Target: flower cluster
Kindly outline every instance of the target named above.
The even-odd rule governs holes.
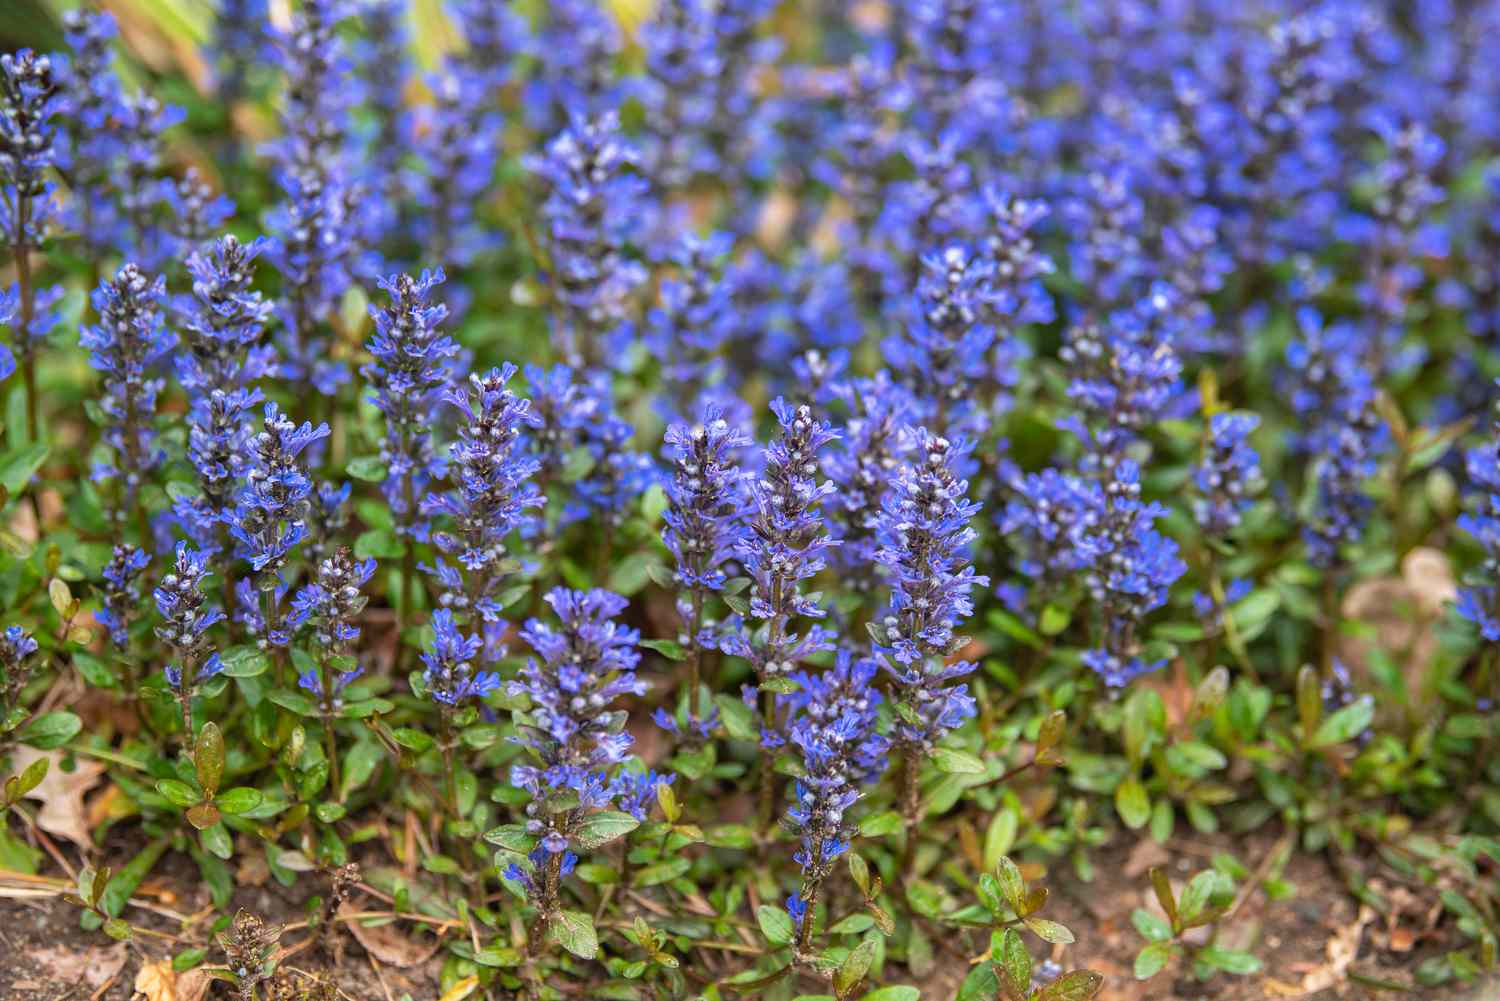
[[[625,319],[630,298],[646,278],[645,266],[625,255],[628,240],[639,235],[645,222],[643,198],[647,182],[632,170],[639,155],[622,134],[615,113],[577,120],[548,144],[544,154],[529,156],[526,167],[545,184],[546,196],[540,212],[547,225],[545,245],[550,262],[550,279],[559,307],[555,332],[557,352],[571,365],[596,364],[605,357],[606,339]]]
[[[98,403],[106,425],[102,436],[115,455],[111,461],[95,466],[95,478],[119,480],[123,494],[119,515],[131,508],[146,477],[167,458],[158,442],[155,421],[156,400],[165,382],[156,372],[159,363],[176,341],[166,329],[161,308],[166,286],[162,277],[150,278],[133,264],[125,264],[114,277],[96,288],[92,300],[99,322],[82,330],[79,344],[90,352],[90,365],[104,376],[104,390]]]
[[[691,651],[716,647],[714,625],[704,619],[707,597],[724,589],[726,582],[725,566],[732,560],[745,533],[743,514],[745,484],[737,453],[752,443],[748,435],[728,422],[716,405],[706,406],[701,423],[692,426],[673,424],[663,438],[672,459],[672,475],[667,487],[668,501],[661,538],[677,563],[672,580],[679,589],[677,608],[686,632],[679,639]]]
[[[523,438],[526,429],[537,424],[528,401],[507,388],[517,369],[511,364],[482,374],[470,374],[467,388],[449,387],[442,398],[460,411],[461,423],[449,457],[455,488],[423,497],[421,514],[448,516],[449,524],[432,535],[437,549],[455,558],[463,573],[439,559],[432,570],[439,587],[438,604],[465,616],[472,627],[478,620],[497,625],[500,606],[495,595],[507,576],[519,566],[507,558],[506,537],[529,524],[531,510],[545,502],[531,479],[539,464],[525,452]]]
[[[634,788],[634,779],[619,772],[633,740],[625,730],[626,712],[612,706],[621,695],[645,693],[647,684],[636,676],[638,632],[613,620],[627,607],[622,597],[604,590],[576,591],[556,587],[544,599],[559,621],[555,626],[535,618],[528,621],[520,634],[536,654],[508,686],[509,694],[530,699],[529,720],[521,725],[518,740],[530,750],[532,762],[513,765],[510,780],[532,794],[526,810],[528,832],[536,837],[547,856],[559,856],[566,852],[579,822],[591,811],[612,806],[621,794]],[[551,806],[557,797],[576,797],[576,806],[559,811]]]
[[[847,849],[854,830],[850,810],[861,797],[861,788],[877,780],[886,769],[889,741],[876,729],[881,696],[874,684],[880,666],[871,658],[857,658],[840,648],[835,665],[822,674],[794,674],[799,690],[778,698],[788,706],[786,735],[801,756],[803,767],[786,820],[801,842],[794,859],[802,869],[802,887],[786,904],[795,922],[801,926],[821,884]]]
[[[427,302],[431,289],[445,280],[442,270],[423,273],[418,279],[404,273],[381,280],[380,287],[390,295],[390,305],[369,308],[375,328],[367,346],[375,361],[361,371],[370,388],[372,401],[385,417],[386,431],[379,456],[388,471],[381,487],[401,533],[425,542],[431,525],[420,517],[418,498],[427,495],[429,484],[444,475],[444,461],[433,445],[431,413],[443,388],[449,384],[448,363],[459,354],[459,346],[439,327],[447,313],[446,306]]]
[[[105,582],[101,596],[101,606],[95,617],[106,629],[115,648],[122,649],[128,646],[130,623],[139,614],[140,596],[137,581],[150,562],[150,557],[143,549],[127,544],[117,544],[110,559],[100,573]]]
[[[35,638],[21,626],[11,625],[0,636],[0,703],[7,716],[11,714],[30,679],[32,671],[31,657],[39,650],[39,645]]]
[[[297,426],[274,402],[265,404],[262,429],[250,440],[250,457],[230,520],[230,531],[237,544],[235,557],[246,560],[262,579],[275,576],[285,564],[289,553],[307,535],[306,510],[313,483],[299,457],[309,446],[332,433],[325,423],[314,428],[309,421]]]
[[[1160,534],[1154,523],[1167,512],[1161,505],[1142,501],[1138,466],[1127,458],[1112,469],[1103,482],[1103,505],[1088,540],[1090,562],[1084,574],[1085,585],[1103,620],[1103,643],[1084,654],[1083,662],[1098,674],[1108,688],[1120,688],[1139,675],[1159,668],[1162,662],[1143,659],[1139,628],[1146,615],[1166,602],[1171,585],[1186,572],[1186,564],[1179,558],[1177,542]]]
[[[266,150],[275,159],[274,175],[285,199],[265,220],[272,235],[268,254],[287,284],[279,310],[285,335],[282,351],[287,376],[324,394],[331,393],[348,377],[340,363],[331,360],[321,328],[350,282],[351,267],[356,261],[354,202],[358,192],[348,163],[350,138],[348,78],[352,67],[338,28],[350,12],[348,0],[313,0],[300,6],[288,31],[278,39],[277,51],[287,77],[287,98],[283,113],[284,135]]]
[[[152,595],[162,621],[155,629],[156,636],[171,650],[175,662],[165,667],[165,676],[170,686],[180,692],[189,692],[197,685],[215,676],[223,668],[218,652],[209,652],[212,642],[208,630],[225,617],[222,608],[210,603],[204,591],[204,582],[211,573],[206,555],[179,542],[171,569],[161,579]]]
[[[1248,441],[1249,436],[1260,424],[1257,415],[1238,413],[1217,413],[1209,420],[1209,434],[1202,457],[1194,472],[1194,484],[1198,492],[1194,505],[1194,514],[1200,526],[1214,536],[1221,537],[1234,530],[1249,505],[1251,496],[1262,484],[1258,455]]]
[[[1482,492],[1477,510],[1460,516],[1459,526],[1480,545],[1485,557],[1474,576],[1474,583],[1459,590],[1457,608],[1461,616],[1478,626],[1485,639],[1491,642],[1500,642],[1500,589],[1495,582],[1500,579],[1500,443],[1492,440],[1469,451],[1466,457],[1466,467],[1470,481]],[[1500,412],[1497,412],[1496,429],[1500,431]]]
[[[423,686],[434,700],[444,706],[455,707],[470,701],[482,699],[499,687],[500,681],[498,674],[475,669],[475,662],[481,651],[482,644],[479,636],[463,632],[450,609],[442,608],[433,613],[432,624],[434,636],[432,649],[420,655],[424,665]]]
[[[953,630],[973,613],[971,590],[988,585],[988,578],[974,573],[970,545],[977,535],[971,524],[980,507],[967,499],[968,483],[957,475],[955,466],[973,446],[963,439],[954,441],[920,428],[914,434],[919,443],[914,460],[902,466],[883,502],[878,531],[879,545],[875,558],[890,570],[891,601],[888,611],[871,631],[884,664],[894,679],[897,692],[910,711],[896,729],[902,743],[923,750],[975,713],[966,685],[947,683],[974,671],[974,662],[947,662],[963,643]]]
[[[823,571],[827,552],[835,546],[821,512],[822,502],[834,492],[832,483],[820,479],[819,450],[838,437],[827,422],[817,419],[808,405],[793,405],[778,397],[770,406],[780,426],[780,434],[766,449],[764,468],[751,485],[752,510],[748,532],[738,543],[737,554],[751,582],[749,616],[763,625],[752,634],[737,632],[725,635],[724,651],[750,660],[759,681],[790,674],[803,659],[832,645],[826,631],[814,624],[799,634],[794,627],[798,618],[821,619],[827,614],[815,599],[801,590],[802,584]]]

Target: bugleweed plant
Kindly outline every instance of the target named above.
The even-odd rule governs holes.
[[[1228,849],[1184,884],[1165,865],[1139,881],[1137,976],[1257,976],[1265,964],[1235,922],[1295,894],[1288,859],[1315,855],[1393,928],[1407,912],[1432,915],[1408,982],[1425,985],[1495,972],[1500,920],[1500,144],[1499,3],[1256,0],[1228,4],[911,0],[882,3],[310,0],[111,5],[57,1],[57,24],[0,23],[35,44],[0,56],[0,869],[67,894],[84,926],[214,976],[222,998],[332,998],[354,978],[352,930],[432,940],[441,997],[1086,1001],[1105,989],[1090,943],[1042,913],[1049,881],[1100,879],[1101,852],[1187,830]],[[175,856],[200,878],[221,919],[169,930],[126,905]],[[109,787],[82,855],[50,829],[35,800],[87,760]],[[305,918],[239,910],[242,874],[258,871],[307,901]]]

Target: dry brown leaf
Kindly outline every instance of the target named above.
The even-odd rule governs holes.
[[[1356,920],[1338,931],[1326,944],[1325,953],[1328,958],[1327,962],[1304,974],[1301,986],[1304,993],[1309,994],[1324,990],[1343,981],[1347,970],[1357,957],[1364,929],[1376,919],[1376,912],[1367,905],[1361,905]]]
[[[62,946],[38,950],[31,954],[30,959],[48,973],[49,982],[57,984],[77,984],[90,990],[100,987],[118,975],[126,963],[128,952],[124,942],[113,946],[82,949]]]
[[[144,963],[137,975],[134,984],[134,991],[139,995],[143,995],[146,1001],[179,1001],[177,990],[177,974],[173,971],[169,959]]]
[[[177,980],[175,1001],[203,1001],[207,996],[214,979],[207,971],[201,968],[195,968],[179,975]]]
[[[1124,875],[1133,880],[1147,873],[1151,868],[1165,866],[1172,858],[1163,845],[1150,838],[1141,838],[1132,849],[1123,867]]]
[[[47,833],[65,838],[86,849],[94,848],[84,797],[97,783],[105,771],[105,765],[92,759],[76,758],[72,772],[65,771],[61,765],[62,755],[59,751],[40,752],[23,744],[11,753],[13,770],[19,772],[36,760],[44,757],[50,760],[47,774],[41,783],[27,794],[27,798],[37,800],[42,804],[36,818],[38,826]]]
[[[417,941],[405,935],[398,924],[392,923],[370,926],[357,921],[344,921],[345,925],[353,936],[371,955],[384,964],[399,968],[407,968],[419,965],[435,955],[441,945],[441,941],[435,938],[424,941]],[[347,903],[339,911],[343,917],[358,911]]]
[[[1409,552],[1401,563],[1401,576],[1424,614],[1433,619],[1444,614],[1447,606],[1457,599],[1457,587],[1449,557],[1440,550],[1424,547],[1418,547]]]

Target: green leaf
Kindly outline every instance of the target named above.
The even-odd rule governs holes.
[[[174,806],[185,809],[198,804],[203,798],[198,791],[194,789],[186,783],[178,780],[168,779],[157,781],[156,786],[157,791]]]
[[[1061,744],[1066,734],[1067,716],[1062,710],[1054,710],[1045,717],[1039,729],[1034,754],[1039,763],[1054,763],[1060,760],[1055,751]]]
[[[1047,604],[1043,609],[1039,618],[1038,629],[1044,636],[1056,636],[1063,632],[1069,624],[1071,619],[1071,613],[1065,608],[1052,604]]]
[[[318,714],[318,708],[311,698],[299,692],[279,689],[270,693],[269,698],[271,702],[293,713],[304,716],[314,716]]]
[[[400,558],[406,553],[406,546],[393,529],[377,528],[367,530],[358,536],[353,547],[354,555],[361,559],[373,558],[387,560]]]
[[[21,493],[47,459],[49,454],[49,447],[43,444],[34,443],[13,450],[0,457],[0,484],[10,496],[14,497]]]
[[[1181,741],[1167,748],[1166,758],[1175,771],[1192,774],[1221,769],[1227,766],[1227,759],[1223,753],[1209,745],[1199,741]]]
[[[71,659],[74,666],[89,685],[98,688],[115,688],[119,686],[119,679],[113,667],[104,660],[82,650],[72,652]]]
[[[1008,856],[1002,856],[997,866],[996,875],[999,881],[1001,893],[1005,901],[1018,915],[1025,912],[1025,883],[1020,871]]]
[[[17,740],[39,750],[50,750],[63,746],[83,729],[81,720],[71,712],[55,711],[43,714],[30,721],[16,736]]]
[[[588,815],[580,824],[574,837],[577,846],[586,850],[594,849],[611,842],[629,833],[639,826],[639,821],[629,814],[618,811],[605,811]]]
[[[685,661],[689,654],[682,644],[672,640],[662,639],[652,639],[650,640],[641,640],[638,645],[654,650],[673,661]]]
[[[133,935],[133,929],[123,918],[114,917],[104,922],[102,929],[107,936],[117,941],[130,941]]]
[[[734,739],[755,741],[759,739],[751,710],[746,706],[741,698],[725,694],[714,695],[714,703],[719,710],[721,719],[729,736]]]
[[[982,774],[986,771],[983,762],[977,757],[966,752],[939,747],[931,752],[932,759],[939,770],[947,773],[964,774]]]
[[[1132,913],[1131,919],[1134,927],[1148,942],[1165,941],[1170,940],[1172,936],[1171,928],[1167,922],[1155,914],[1142,908],[1136,908]]]
[[[1032,975],[1032,960],[1018,933],[1013,928],[1007,928],[992,936],[992,959],[1002,975],[1011,993],[1019,997],[1023,996],[1029,991]]]
[[[846,858],[851,877],[863,895],[868,896],[870,891],[870,873],[868,864],[858,852],[847,852]]]
[[[117,917],[122,913],[126,903],[165,851],[169,843],[167,839],[159,839],[151,842],[115,873],[99,896],[99,906],[108,916]],[[97,915],[90,912],[82,916],[84,927],[91,929],[98,928],[102,922]]]
[[[420,754],[434,746],[435,742],[431,736],[422,730],[410,727],[398,727],[391,731],[391,738],[399,745]]]
[[[217,724],[211,721],[203,726],[193,748],[193,752],[196,775],[205,799],[212,799],[218,790],[224,768],[225,750],[222,734]]]
[[[893,985],[880,988],[863,995],[860,1001],[920,1001],[921,994],[918,988],[905,985]]]
[[[222,669],[221,673],[229,677],[242,678],[256,677],[265,673],[271,667],[271,661],[265,652],[249,644],[232,647],[221,655]]]
[[[860,823],[859,829],[862,836],[869,838],[880,838],[899,832],[904,825],[901,815],[895,811],[886,811],[865,817]]]
[[[598,943],[597,936],[591,916],[583,912],[575,911],[560,911],[549,924],[549,932],[552,938],[567,951],[582,959],[593,959],[598,953]]]
[[[743,850],[752,848],[754,844],[754,832],[750,827],[740,824],[725,824],[710,827],[705,830],[705,842],[712,847],[739,849]]]
[[[1091,1001],[1101,992],[1104,982],[1103,976],[1091,971],[1079,970],[1066,973],[1040,989],[1033,997],[1033,1001]]]
[[[237,787],[225,791],[216,798],[215,803],[222,812],[231,815],[237,815],[249,812],[257,808],[264,800],[264,796],[260,790],[248,787]]]
[[[683,875],[691,869],[692,859],[677,858],[646,866],[634,872],[631,878],[631,885],[638,887],[648,887],[671,881]]]
[[[1156,897],[1169,921],[1175,928],[1178,924],[1179,918],[1178,906],[1169,879],[1164,870],[1156,866],[1149,870],[1149,875]]]
[[[1115,790],[1115,803],[1118,814],[1127,827],[1138,830],[1150,820],[1151,804],[1147,791],[1139,779],[1131,777],[1124,780]]]
[[[852,992],[865,977],[873,964],[877,951],[877,939],[866,937],[848,955],[835,972],[833,982],[835,994],[841,998]]]
[[[979,963],[971,969],[959,989],[954,1001],[994,1001],[1000,989],[1000,985],[995,965],[991,963]]]
[[[785,946],[792,942],[795,932],[795,927],[789,914],[781,907],[770,904],[761,904],[756,911],[756,916],[759,926],[767,941],[776,946]]]
[[[519,824],[508,824],[492,829],[483,835],[485,841],[509,851],[527,855],[535,846],[536,842],[534,837],[527,833],[524,826]]]
[[[1163,969],[1176,952],[1171,942],[1153,942],[1144,947],[1137,955],[1134,964],[1134,975],[1139,980],[1149,980]]]
[[[1231,607],[1229,611],[1230,617],[1240,638],[1246,642],[1255,638],[1268,626],[1273,615],[1279,607],[1281,601],[1279,592],[1268,589],[1255,591]]]
[[[1049,943],[1058,944],[1072,944],[1075,940],[1071,931],[1065,926],[1059,923],[1045,919],[1032,917],[1025,917],[1023,922],[1027,929]]]
[[[1311,742],[1312,748],[1323,748],[1346,742],[1353,739],[1368,729],[1374,717],[1375,703],[1373,696],[1365,695],[1352,704],[1337,711],[1323,721],[1316,731]]]
[[[373,456],[354,458],[347,464],[346,471],[353,478],[367,482],[378,483],[384,481],[388,475],[388,470],[386,465],[379,457]]]
[[[187,949],[177,954],[172,961],[172,967],[175,972],[185,972],[203,963],[207,956],[207,950],[201,947]]]
[[[1258,958],[1252,954],[1242,951],[1225,949],[1210,945],[1197,952],[1195,959],[1200,962],[1232,974],[1241,975],[1250,975],[1260,971],[1262,964]]]
[[[1010,807],[1001,806],[994,814],[986,832],[983,854],[983,864],[986,869],[993,869],[998,863],[1000,858],[1008,853],[1014,845],[1018,827],[1018,816]]]
[[[34,760],[20,773],[7,779],[5,783],[5,806],[13,805],[44,781],[50,765],[50,759],[46,757],[39,757]]]
[[[1323,711],[1323,704],[1320,679],[1316,668],[1311,665],[1304,665],[1298,673],[1296,690],[1299,720],[1305,741],[1317,729]]]

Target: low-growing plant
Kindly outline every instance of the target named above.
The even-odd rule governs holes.
[[[1400,986],[1476,980],[1497,965],[1500,699],[1500,173],[1486,39],[1500,29],[1493,4],[1157,5],[900,0],[890,3],[309,0],[115,4],[35,2],[48,16],[8,19],[0,77],[0,777],[0,870],[76,907],[81,925],[243,1001],[308,1001],[376,991],[349,955],[426,942],[439,997],[883,1001],[1085,1001],[1105,994],[1109,939],[1052,899],[1078,933],[1042,913],[1053,889],[1111,879],[1127,846],[1170,858],[1185,838],[1212,842],[1213,865],[1180,885],[1150,869],[1159,911],[1135,909],[1137,977],[1269,974],[1244,926],[1300,891],[1291,863],[1312,858],[1390,931],[1427,914]],[[160,873],[195,872],[213,916],[181,920],[133,906]],[[1349,967],[1347,977],[1390,986],[1392,974]]]

